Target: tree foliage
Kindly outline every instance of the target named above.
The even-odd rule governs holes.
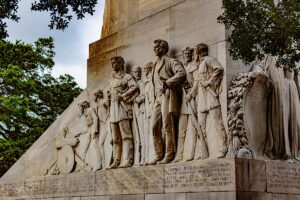
[[[277,57],[278,63],[277,61],[278,66],[286,65],[292,68],[300,61],[300,2],[297,0],[229,0],[223,0],[223,7],[224,11],[222,15],[218,18],[219,22],[224,24],[227,29],[232,30],[232,32],[228,39],[231,45],[230,49],[230,53],[234,60],[241,59],[247,64],[255,60],[260,60],[267,54]]]
[[[95,10],[95,7],[97,3],[97,0],[38,0],[40,1],[35,1],[32,4],[31,10],[36,11],[40,11],[49,12],[51,18],[49,26],[52,29],[56,29],[63,30],[68,27],[70,21],[71,21],[74,15],[78,19],[83,19],[86,14],[93,14]],[[6,30],[7,25],[3,20],[9,20],[18,21],[19,17],[17,16],[17,12],[19,0],[0,0],[0,39],[3,39],[9,36]]]
[[[50,72],[54,64],[53,60],[54,54],[53,38],[38,39],[34,44],[26,44],[19,41],[12,43],[4,40],[0,40],[0,167],[0,176],[16,161],[65,109],[81,91],[72,77],[68,75],[61,76],[57,79],[51,76]]]
[[[11,1],[4,0],[0,0],[0,39],[3,39],[9,36],[6,30],[7,25],[4,21],[4,19],[10,19],[8,20],[18,21],[19,19],[19,17],[17,15],[18,3],[20,2],[17,0],[9,0]]]

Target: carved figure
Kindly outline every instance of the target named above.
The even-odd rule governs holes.
[[[145,163],[145,137],[144,124],[145,102],[144,87],[144,83],[141,79],[142,71],[141,67],[135,65],[132,69],[132,75],[138,85],[138,92],[136,96],[133,101],[133,133],[135,146],[134,155],[134,164],[135,166],[144,165]]]
[[[158,58],[154,65],[153,72],[153,77],[152,79],[154,87],[155,100],[152,113],[151,120],[151,131],[154,137],[154,143],[155,151],[156,155],[154,159],[147,164],[156,164],[157,162],[162,164],[171,162],[174,157],[175,140],[175,136],[173,120],[174,115],[179,115],[180,109],[180,95],[181,91],[180,84],[184,81],[185,77],[185,71],[181,63],[175,59],[171,58],[167,55],[169,47],[167,42],[159,39],[154,41],[154,52]]]
[[[300,65],[296,67],[295,74],[295,80],[299,95],[299,99],[300,97]]]
[[[75,155],[73,149],[78,143],[79,142],[78,138],[69,138],[69,129],[68,127],[64,127],[58,134],[55,138],[56,142],[55,143],[57,151],[57,163],[50,174],[56,175],[61,174],[67,174],[72,172],[74,168],[76,160]]]
[[[185,100],[189,101],[198,94],[198,120],[201,127],[202,131],[206,137],[205,139],[208,147],[209,158],[221,158],[225,157],[227,149],[226,146],[226,134],[223,122],[220,104],[219,99],[219,95],[221,91],[220,86],[223,76],[223,68],[219,62],[214,58],[208,56],[208,45],[201,43],[195,47],[197,58],[196,60],[199,64],[197,77],[190,93]]]
[[[190,116],[192,114],[192,110],[196,110],[195,98],[193,98],[188,102],[185,101],[186,96],[189,92],[193,86],[194,80],[193,74],[197,71],[198,67],[196,64],[192,62],[194,49],[187,47],[183,49],[184,64],[186,75],[186,80],[183,85],[182,90],[183,95],[182,96],[182,101],[179,120],[179,130],[176,155],[173,161],[174,162],[182,161],[183,159],[186,161],[192,160],[194,157],[196,147],[197,137],[197,132],[196,128],[193,123]],[[187,133],[188,135],[187,140],[186,139]],[[185,150],[185,157],[183,155]]]
[[[144,67],[145,80],[144,83],[144,91],[143,91],[145,98],[145,105],[144,120],[144,124],[145,144],[145,164],[154,159],[154,148],[148,148],[150,147],[154,147],[153,139],[153,135],[150,134],[150,120],[154,101],[154,97],[152,81],[152,76],[153,62],[147,62]]]
[[[112,133],[113,143],[113,162],[109,168],[128,167],[132,165],[133,161],[133,141],[132,133],[130,125],[130,119],[132,119],[132,105],[128,102],[132,102],[132,98],[138,88],[137,84],[131,75],[126,73],[124,70],[124,66],[125,62],[123,58],[119,56],[116,56],[111,58],[113,72],[110,82],[110,92],[111,96],[110,105],[110,124]],[[122,157],[122,162],[120,165],[121,159]]]
[[[260,64],[272,82],[272,90],[269,102],[269,111],[268,115],[269,127],[269,138],[268,145],[266,148],[266,154],[272,159],[282,159],[286,160],[297,157],[298,141],[299,130],[297,127],[299,123],[299,119],[298,114],[294,113],[298,106],[299,96],[296,91],[298,90],[294,81],[294,76],[293,72],[289,72],[287,69],[285,70],[281,67],[276,67],[276,59],[271,56],[267,56]],[[290,108],[293,107],[293,110]],[[298,96],[298,98],[294,97]]]
[[[90,104],[88,101],[84,101],[80,104],[81,110],[81,117],[84,116],[83,120],[85,120],[85,126],[79,136],[79,144],[77,148],[78,153],[82,160],[86,163],[91,167],[93,171],[97,170],[101,168],[101,161],[100,152],[98,146],[99,136],[98,121],[98,117],[96,111]]]
[[[288,155],[290,159],[295,159],[299,161],[300,161],[300,112],[299,114],[300,106],[300,102],[298,90],[294,79],[295,73],[295,71],[286,67],[284,67],[284,74],[285,86],[286,86],[285,90],[283,90],[285,98],[286,98],[285,105],[285,109],[284,123],[285,133],[288,133],[288,135],[285,135],[284,139],[285,141],[285,145],[289,145],[289,147],[286,147],[287,152],[286,150],[287,157]]]
[[[109,119],[109,94],[106,100],[104,97],[104,93],[103,90],[98,90],[98,91],[94,93],[94,101],[93,101],[97,116],[98,116],[98,119],[99,145],[101,165],[101,168],[107,168],[106,163],[109,163],[111,159],[111,156],[106,157],[105,154],[104,144],[106,139],[112,137],[107,137],[111,135]]]

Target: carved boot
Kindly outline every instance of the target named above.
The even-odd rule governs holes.
[[[163,160],[162,160],[156,163],[159,164],[166,164],[171,162],[174,158],[174,152],[167,152]]]
[[[120,163],[120,161],[118,160],[114,160],[112,164],[111,164],[109,168],[111,169],[115,169],[119,167]]]
[[[171,162],[173,163],[182,161],[183,157],[184,145],[185,136],[183,136],[179,135],[178,139],[177,150],[174,160]]]
[[[122,162],[119,167],[120,168],[124,168],[131,167],[133,163],[133,147],[132,140],[123,140],[123,157]]]
[[[114,161],[113,162],[110,166],[109,168],[111,169],[115,169],[115,168],[119,167],[121,158],[122,150],[121,144],[120,142],[116,142],[116,140],[113,144],[113,157]]]
[[[147,165],[153,165],[157,164],[157,162],[162,160],[163,158],[163,142],[161,138],[156,135],[154,135],[154,146],[155,154],[155,158],[149,161],[148,161]]]
[[[171,162],[174,158],[175,153],[174,150],[174,142],[172,137],[170,135],[172,134],[167,134],[166,137],[166,151],[165,156],[163,160],[158,162],[158,164],[166,164]]]

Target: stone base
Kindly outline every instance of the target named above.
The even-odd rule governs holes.
[[[135,167],[124,169],[107,170],[87,173],[76,173],[67,175],[51,176],[42,177],[20,183],[12,183],[0,182],[0,199],[58,199],[62,200],[66,199],[81,200],[95,199],[100,200],[194,200],[202,199],[207,200],[285,200],[300,200],[300,165],[286,163],[286,162],[251,160],[243,159],[220,159],[216,160],[195,161],[182,163],[140,167]]]

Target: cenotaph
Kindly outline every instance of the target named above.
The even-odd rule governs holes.
[[[106,0],[101,38],[89,46],[87,87],[32,146],[0,180],[0,199],[93,200],[194,200],[300,200],[300,123],[299,72],[275,67],[276,59],[267,55],[263,61],[247,66],[230,58],[226,38],[231,33],[217,22],[217,18],[222,12],[222,0]]]

